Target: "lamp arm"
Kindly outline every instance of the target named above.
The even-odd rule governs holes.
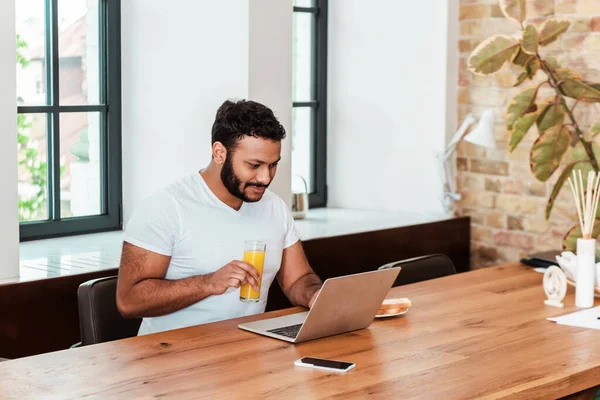
[[[444,159],[448,159],[452,155],[456,148],[459,142],[464,136],[469,128],[476,120],[475,116],[469,113],[447,146],[444,153]]]

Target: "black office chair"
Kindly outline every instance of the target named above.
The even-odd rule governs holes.
[[[136,336],[141,323],[141,318],[129,319],[122,317],[117,308],[116,301],[116,296],[117,276],[112,276],[92,280],[82,283],[78,289],[78,300],[81,342],[73,347],[83,346],[115,340]]]
[[[394,287],[446,276],[457,273],[455,267],[450,258],[442,254],[434,254],[432,255],[427,255],[404,260],[397,261],[386,264],[378,268],[379,270],[391,268],[400,266],[402,268],[393,286]]]

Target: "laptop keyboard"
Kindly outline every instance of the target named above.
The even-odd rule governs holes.
[[[303,324],[296,324],[298,325],[293,325],[275,329],[269,330],[266,331],[272,333],[276,334],[294,339],[298,334]]]

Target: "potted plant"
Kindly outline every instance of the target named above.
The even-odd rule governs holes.
[[[517,21],[521,28],[514,36],[496,35],[485,40],[476,47],[468,58],[468,67],[474,74],[493,75],[510,62],[522,69],[513,86],[526,86],[514,94],[509,103],[505,116],[505,127],[508,137],[508,149],[512,152],[535,124],[539,135],[530,149],[530,168],[535,178],[543,182],[555,174],[559,176],[548,199],[545,211],[546,220],[550,217],[554,202],[565,182],[573,171],[581,170],[586,181],[590,170],[598,171],[600,163],[600,148],[593,140],[600,132],[600,117],[594,123],[589,131],[584,131],[576,119],[573,110],[586,104],[600,102],[600,84],[588,81],[577,72],[562,66],[552,57],[544,57],[544,47],[557,40],[570,27],[570,22],[563,19],[550,18],[538,25],[526,23],[526,13],[525,0],[500,0],[499,5],[504,16]],[[575,224],[566,234],[563,243],[564,250],[575,251],[577,238],[583,236],[579,224]],[[540,92],[543,87],[551,88],[553,95],[544,98]],[[539,84],[531,84],[538,73],[545,77]],[[600,224],[596,222],[593,237],[600,236]],[[568,152],[569,160],[563,160]]]

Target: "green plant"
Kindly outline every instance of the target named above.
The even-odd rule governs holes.
[[[88,132],[87,127],[79,131],[79,139],[71,145],[69,149],[72,154],[78,157],[79,161],[84,162],[89,162],[89,149]]]
[[[23,114],[17,114],[17,137],[18,167],[26,171],[25,177],[19,172],[19,182],[29,184],[33,186],[35,193],[31,196],[21,196],[19,193],[18,206],[19,221],[26,221],[38,219],[44,215],[46,204],[47,170],[47,163],[40,160],[39,151],[32,145],[29,133],[32,126],[31,117]],[[22,54],[22,50],[27,48],[27,43],[17,34],[16,39],[17,54],[16,52],[17,63],[22,68],[26,68],[29,64],[29,60]]]
[[[582,103],[600,103],[600,84],[587,81],[577,72],[560,66],[553,57],[542,57],[540,50],[559,38],[570,26],[569,21],[558,19],[548,19],[539,26],[531,24],[523,25],[526,18],[525,0],[500,0],[499,5],[505,17],[515,20],[520,24],[521,32],[518,37],[498,35],[486,39],[475,48],[468,59],[468,68],[475,74],[488,75],[496,73],[506,64],[511,63],[523,69],[513,86],[519,86],[527,80],[532,80],[540,70],[545,74],[545,79],[538,84],[518,90],[509,102],[505,120],[507,133],[509,137],[508,148],[512,152],[535,124],[539,134],[530,151],[530,165],[533,175],[539,180],[544,182],[563,166],[546,205],[545,218],[549,219],[556,198],[565,182],[573,171],[581,170],[586,182],[588,170],[598,171],[600,162],[600,148],[592,139],[600,133],[600,117],[587,133],[582,130],[573,113],[574,109]],[[563,244],[565,249],[575,251],[575,237],[581,237],[581,230],[577,224],[566,234]],[[553,90],[554,95],[546,98],[538,99],[541,89],[545,84]],[[570,158],[564,166],[563,159],[571,146]],[[596,223],[598,230],[593,232],[596,237],[600,234],[600,223]]]

